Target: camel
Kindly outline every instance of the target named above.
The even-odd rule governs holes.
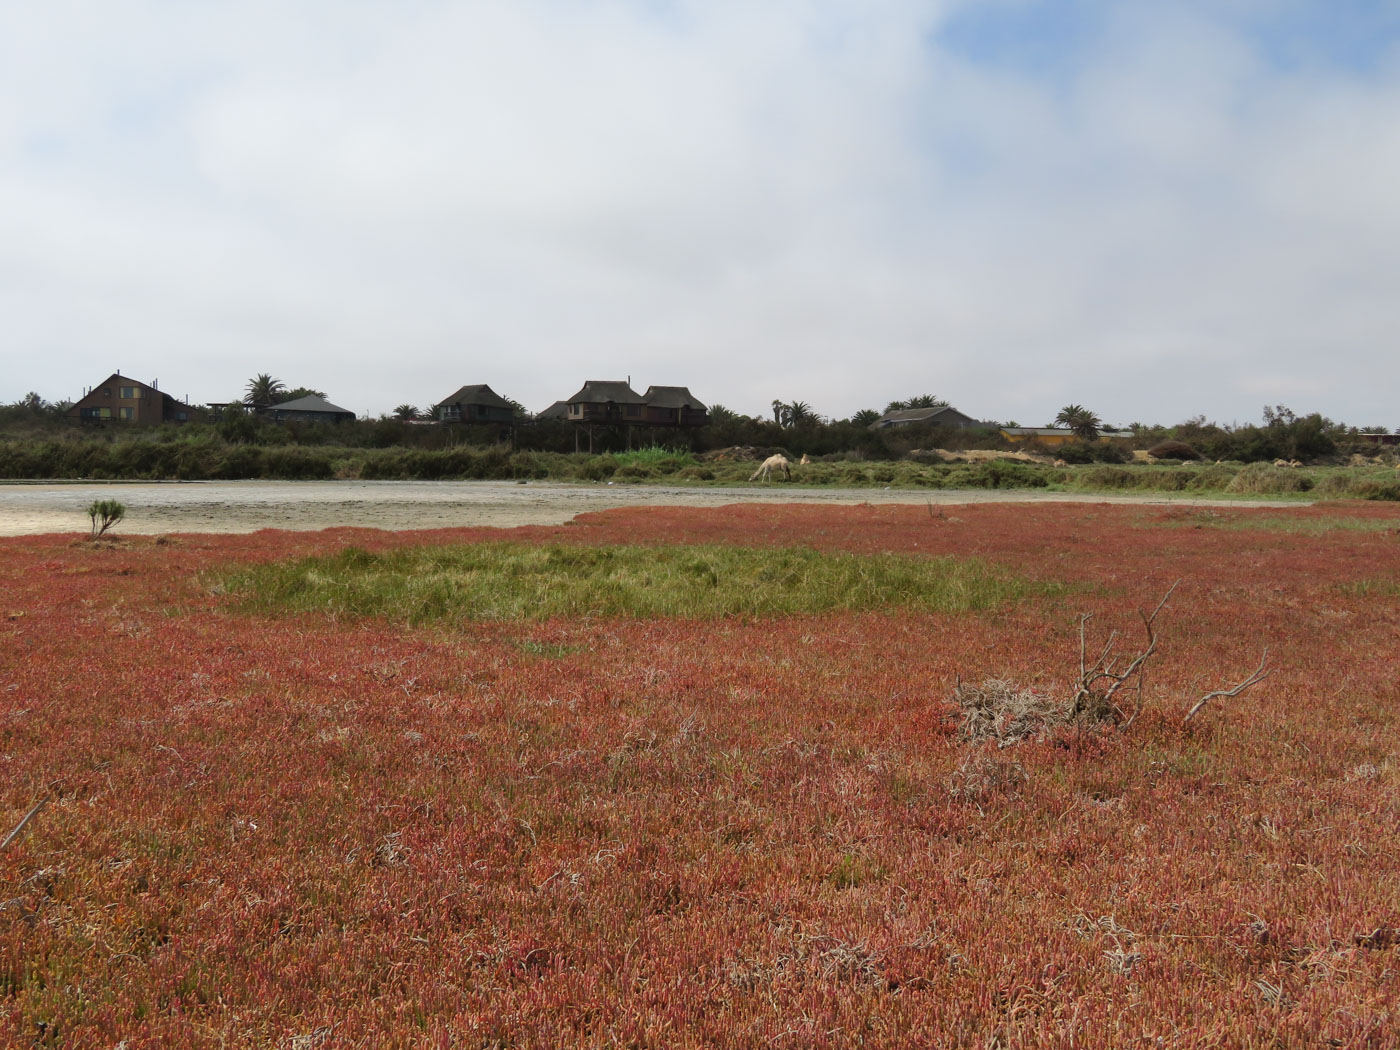
[[[786,480],[791,480],[791,464],[782,454],[776,454],[766,459],[750,477],[749,481],[760,480],[771,480],[770,476],[772,472],[780,471]]]

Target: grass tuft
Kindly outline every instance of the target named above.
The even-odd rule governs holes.
[[[941,612],[981,610],[1032,596],[1062,592],[1064,585],[1034,581],[974,559],[824,553],[802,548],[755,549],[721,546],[639,547],[532,546],[498,543],[405,548],[378,554],[352,547],[334,555],[264,565],[233,573],[213,585],[247,611],[269,614],[320,612],[347,618],[376,617],[415,624],[472,620],[541,620],[555,617],[682,618],[756,617],[859,611],[896,607]]]

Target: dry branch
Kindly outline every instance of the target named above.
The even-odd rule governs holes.
[[[1217,690],[1207,693],[1194,704],[1183,718],[1183,724],[1189,723],[1192,718],[1212,699],[1228,698],[1236,697],[1246,689],[1267,677],[1271,670],[1266,667],[1267,662],[1268,650],[1264,649],[1259,665],[1249,676],[1233,687],[1222,690]]]
[[[1156,621],[1181,581],[1175,581],[1150,613],[1138,610],[1146,635],[1146,645],[1135,654],[1121,659],[1115,656],[1116,630],[1110,633],[1092,664],[1088,658],[1087,626],[1092,614],[1082,614],[1079,623],[1079,675],[1067,700],[1061,701],[1001,679],[989,679],[976,686],[962,682],[959,677],[952,699],[964,713],[957,739],[968,743],[993,740],[1002,748],[1030,739],[1038,739],[1061,727],[1086,727],[1111,724],[1121,731],[1131,727],[1144,708],[1146,664],[1159,648]],[[1235,697],[1268,675],[1266,649],[1256,671],[1235,686],[1207,693],[1184,716],[1187,723],[1212,699]],[[1119,694],[1126,686],[1137,694],[1130,713],[1120,702]]]
[[[32,807],[0,844],[0,852],[8,847],[13,840],[17,838],[31,820],[42,810],[49,800],[49,796],[45,795],[41,800]]]

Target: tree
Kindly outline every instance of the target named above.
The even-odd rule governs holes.
[[[859,410],[851,416],[850,422],[859,426],[868,427],[879,419],[881,414],[876,410],[867,408]]]
[[[912,409],[948,407],[950,403],[946,400],[926,393],[903,400],[895,400],[888,403],[885,410],[886,413]]]
[[[807,402],[795,401],[786,406],[787,425],[793,427],[813,424],[820,421],[819,417]]]
[[[394,409],[394,417],[399,420],[404,421],[410,421],[416,419],[419,413],[417,408],[410,404],[401,404]]]
[[[236,404],[226,405],[218,424],[218,430],[224,441],[231,443],[246,443],[255,441],[258,433],[258,424],[253,413]]]
[[[323,399],[327,397],[326,392],[303,386],[281,391],[274,396],[273,403],[279,404],[301,399],[310,396],[314,396]]]
[[[251,407],[267,407],[279,401],[279,395],[287,391],[284,383],[269,374],[257,374],[247,385],[247,392],[243,400],[245,404]]]
[[[1066,427],[1082,440],[1093,441],[1098,438],[1103,425],[1099,417],[1082,405],[1072,404],[1062,408],[1055,418],[1054,424]]]

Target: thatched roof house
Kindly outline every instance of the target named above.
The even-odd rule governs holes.
[[[645,400],[633,390],[627,381],[602,381],[590,380],[574,395],[568,399],[568,419],[573,422],[586,423],[622,423],[643,424],[645,420]]]
[[[645,419],[648,426],[698,426],[708,424],[708,411],[706,406],[684,386],[650,386],[643,397],[646,406]]]
[[[515,405],[498,395],[486,384],[465,385],[437,404],[437,418],[442,423],[475,423],[508,424],[514,421]]]

